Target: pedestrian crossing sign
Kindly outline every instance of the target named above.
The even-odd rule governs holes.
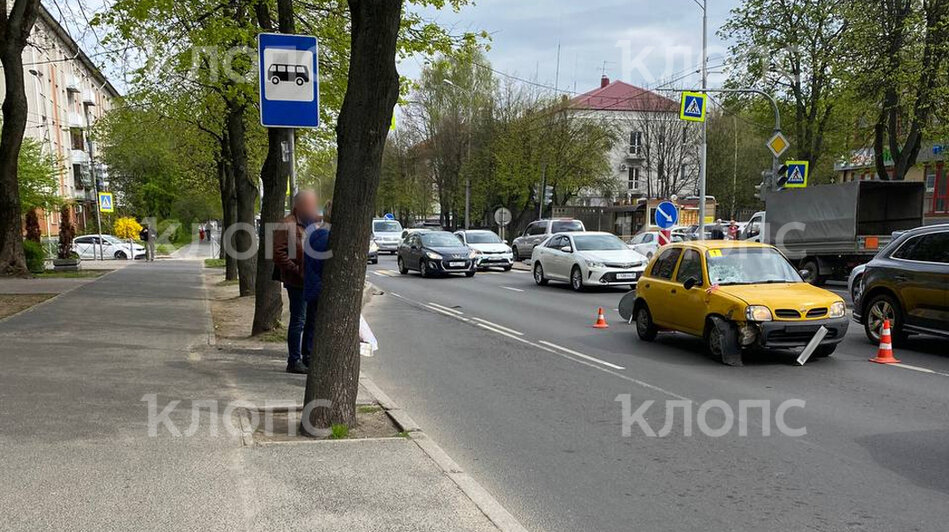
[[[100,212],[109,213],[114,212],[114,206],[113,197],[112,193],[106,192],[99,192],[98,195]]]
[[[692,92],[683,92],[682,95],[680,111],[680,120],[699,122],[704,122],[706,117],[706,105],[707,97],[705,94]]]
[[[785,183],[785,188],[805,188],[807,185],[809,166],[809,161],[787,161],[787,179]]]

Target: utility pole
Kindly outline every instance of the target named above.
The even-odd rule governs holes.
[[[93,182],[95,195],[95,207],[97,227],[97,236],[99,252],[99,260],[104,260],[103,243],[101,223],[101,207],[99,203],[99,189],[98,182],[95,171],[94,148],[91,138],[89,134],[91,130],[91,123],[89,110],[87,106],[85,110],[86,124],[86,140],[89,157],[89,162],[90,174]],[[134,259],[134,252],[131,258]]]
[[[707,140],[708,135],[707,120],[703,120],[702,125],[702,142],[700,158],[700,170],[699,211],[698,230],[699,240],[705,240],[706,195],[707,191]],[[707,59],[707,0],[702,0],[702,4],[698,4],[698,0],[692,0],[702,8],[703,15],[702,24],[702,56],[701,60],[702,94],[707,95],[708,82]]]

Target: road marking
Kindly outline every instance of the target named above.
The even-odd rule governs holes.
[[[478,322],[474,322],[474,326],[475,325],[482,328],[496,333],[529,345],[536,345],[531,342],[517,336],[513,334],[508,333],[502,330],[493,328],[493,327]]]
[[[389,277],[379,271],[372,271],[373,274],[380,277]]]
[[[895,363],[893,364],[887,364],[889,365],[901,368],[915,371],[930,374],[934,374],[944,376],[949,376],[949,374],[944,373],[921,367],[900,363]]]
[[[525,290],[516,288],[505,286],[500,286],[500,288],[505,289],[510,291],[519,292],[525,292],[523,291]]]
[[[473,317],[472,319],[479,322],[483,323],[495,328],[503,330],[516,335],[523,336],[523,333],[500,325],[487,320],[482,319],[477,317]]]
[[[541,340],[539,343],[553,348],[558,349],[575,356],[601,364],[614,369],[621,370],[627,369],[625,367],[617,365],[611,363],[567,348],[556,344]]]
[[[460,315],[449,312],[437,307],[429,305],[423,305],[424,307],[442,314],[450,317],[455,318],[464,322],[468,322],[468,319]]]
[[[428,302],[428,304],[448,312],[458,315],[463,315],[463,312],[457,310],[452,308],[437,304],[437,303],[432,302]]]

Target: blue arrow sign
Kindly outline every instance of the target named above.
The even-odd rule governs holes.
[[[678,222],[678,209],[672,202],[664,201],[655,208],[655,225],[662,229],[670,229]]]
[[[389,220],[395,220],[395,218],[394,214],[390,213],[386,213],[384,216],[384,219]]]
[[[258,37],[260,112],[261,124],[266,127],[304,128],[314,128],[319,126],[319,94],[317,40],[312,36],[260,33]]]

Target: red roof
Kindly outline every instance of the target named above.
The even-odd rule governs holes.
[[[570,106],[576,109],[603,111],[656,111],[677,112],[679,106],[677,102],[651,91],[617,80],[609,83],[605,86],[593,90],[573,98],[570,102]]]

